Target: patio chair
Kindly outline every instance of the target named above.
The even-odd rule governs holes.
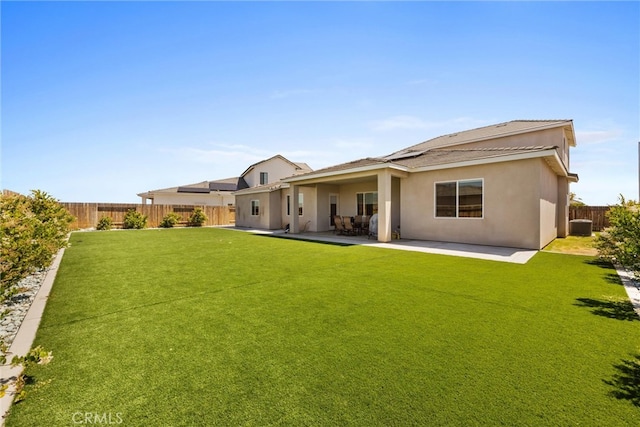
[[[363,216],[361,215],[356,215],[354,218],[354,227],[357,233],[358,234],[362,234],[363,230]]]
[[[343,217],[344,222],[343,223],[346,234],[352,235],[356,235],[356,231],[352,223],[351,218],[352,217]]]
[[[334,233],[336,233],[342,235],[346,233],[346,231],[342,221],[341,217],[337,215],[336,215],[332,218],[334,218],[334,225],[335,223]]]

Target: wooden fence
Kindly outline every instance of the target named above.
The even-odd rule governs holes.
[[[606,214],[610,207],[608,206],[570,206],[569,213],[569,220],[578,219],[588,219],[592,221],[592,231],[600,231],[609,226],[609,221]]]
[[[63,202],[61,203],[77,220],[70,225],[71,229],[80,229],[95,228],[100,218],[105,217],[110,217],[114,224],[114,228],[121,228],[126,213],[130,210],[137,210],[148,217],[147,227],[157,227],[166,215],[173,212],[181,216],[179,226],[184,226],[195,208],[202,208],[207,218],[203,226],[230,225],[235,224],[235,206],[203,206],[181,205],[154,205],[107,203],[70,203]]]

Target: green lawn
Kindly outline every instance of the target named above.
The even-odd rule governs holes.
[[[24,402],[13,406],[7,426],[72,425],[87,414],[131,426],[261,425],[504,425],[511,426],[572,425],[613,426],[638,425],[640,410],[637,359],[640,355],[640,319],[634,314],[614,271],[588,257],[539,252],[527,265],[520,265],[358,246],[340,246],[257,236],[230,229],[188,229],[74,233],[59,271],[36,341],[55,354],[52,363],[29,372],[37,381]]]

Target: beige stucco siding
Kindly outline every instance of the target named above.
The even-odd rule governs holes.
[[[457,242],[539,249],[540,245],[540,192],[538,188],[541,174],[540,169],[546,167],[541,159],[530,159],[494,165],[483,165],[418,173],[412,174],[401,182],[401,193],[402,197],[401,216],[402,238]],[[434,194],[436,182],[462,180],[468,179],[484,179],[483,192],[483,218],[435,218],[435,198]]]
[[[311,186],[307,187],[299,187],[299,193],[303,195],[303,205],[302,209],[303,215],[299,217],[299,224],[300,230],[307,231],[318,231],[317,226],[318,222],[316,188]],[[287,195],[291,195],[291,189],[287,188],[277,192],[281,198],[278,203],[281,206],[280,219],[282,225],[291,224],[292,219],[291,217],[295,212],[290,212],[291,215],[287,215]]]
[[[271,193],[267,192],[262,192],[260,193],[242,195],[236,195],[236,226],[253,228],[270,229],[271,213],[268,207],[271,197]],[[252,215],[251,202],[254,200],[258,200],[260,206],[258,215]]]
[[[558,233],[558,217],[557,212],[558,206],[558,181],[557,176],[545,163],[543,159],[538,160],[541,164],[539,169],[540,173],[540,231],[538,249],[543,247],[557,237]]]
[[[260,173],[264,172],[268,174],[268,183],[273,183],[290,176],[295,173],[296,169],[292,164],[278,157],[259,163],[243,176],[249,187],[252,187],[260,185]]]

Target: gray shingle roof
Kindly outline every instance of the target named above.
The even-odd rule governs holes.
[[[557,148],[553,146],[532,146],[530,147],[505,147],[487,148],[465,149],[432,149],[412,158],[406,158],[390,161],[390,162],[404,166],[411,169],[423,167],[479,160],[528,153],[550,150]]]
[[[572,120],[516,120],[469,130],[454,133],[437,137],[409,147],[385,157],[400,156],[404,153],[412,152],[463,144],[488,139],[493,139],[515,134],[523,133],[566,125],[570,125]]]

